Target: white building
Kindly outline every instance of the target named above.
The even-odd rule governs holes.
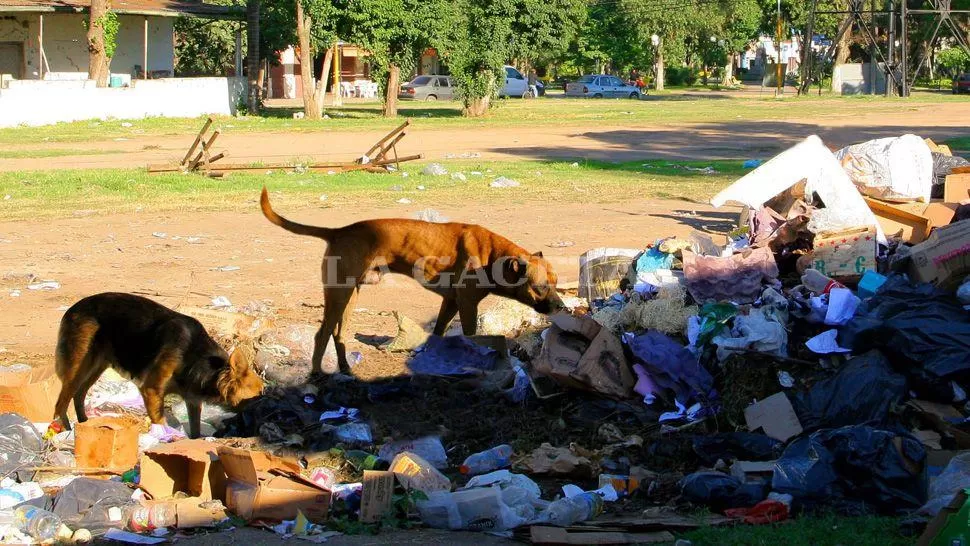
[[[97,118],[140,118],[150,116],[196,116],[206,114],[230,114],[246,90],[242,78],[174,78],[174,20],[180,16],[244,20],[246,12],[237,8],[207,4],[201,0],[112,0],[108,9],[117,14],[120,25],[110,66],[110,89],[98,89],[88,78],[87,23],[91,0],[0,0],[0,126],[33,125]],[[241,74],[242,56],[237,38],[236,75]]]

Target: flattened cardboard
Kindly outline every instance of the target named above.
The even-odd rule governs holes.
[[[321,521],[327,519],[331,493],[293,470],[291,465],[285,460],[269,456],[264,453],[226,447],[220,447],[218,452],[227,476],[226,493],[226,506],[233,513],[246,520],[265,519],[270,521],[295,519],[298,510],[311,520]]]
[[[932,282],[946,289],[953,289],[970,271],[970,221],[963,221],[936,229],[925,242],[911,248],[911,263],[909,272],[912,279],[921,282]]]
[[[367,523],[373,523],[379,521],[392,510],[395,474],[389,471],[373,471],[367,470],[363,472],[360,515],[360,521]]]
[[[186,306],[176,308],[177,312],[190,316],[199,321],[210,334],[231,335],[240,335],[248,337],[254,337],[269,328],[270,324],[265,319],[259,319],[241,313]]]
[[[75,426],[75,458],[77,466],[81,468],[103,468],[108,470],[125,471],[134,467],[138,462],[138,440],[142,423],[138,419],[130,417],[120,417],[102,416],[92,418]]]
[[[869,270],[876,271],[876,243],[877,235],[875,227],[861,227],[848,230],[820,233],[814,238],[813,263],[813,268],[828,276],[843,281],[850,280],[857,281]]]
[[[156,499],[168,498],[180,492],[207,500],[217,499],[225,501],[226,478],[224,470],[218,456],[218,444],[200,440],[184,440],[167,444],[162,444],[144,452],[140,459],[141,476],[139,485]]]
[[[783,392],[779,392],[747,407],[744,412],[747,425],[751,432],[761,427],[767,436],[783,442],[801,433],[803,429],[788,398]]]
[[[944,192],[943,201],[947,203],[953,203],[958,204],[970,199],[970,174],[951,174],[946,177],[944,185]]]
[[[919,416],[923,423],[939,433],[951,436],[955,441],[958,447],[962,449],[970,449],[970,434],[950,424],[949,419],[962,420],[963,416],[951,406],[923,400],[910,400],[907,405],[917,410]]]
[[[589,317],[574,317],[570,315],[557,315],[550,318],[552,325],[548,330],[540,354],[532,364],[535,372],[552,378],[564,386],[596,392],[619,399],[631,397],[636,379],[627,361],[620,338]]]
[[[3,371],[10,368],[0,367],[0,413],[16,413],[21,415],[32,422],[41,423],[49,422],[53,419],[54,408],[61,389],[61,382],[55,372],[53,363],[23,371]],[[73,404],[69,404],[68,417],[73,420],[77,420]]]
[[[864,197],[864,200],[876,217],[884,233],[889,237],[900,234],[902,241],[914,244],[924,241],[929,234],[932,227],[929,219],[922,215],[926,207],[926,203],[890,203],[869,197]]]

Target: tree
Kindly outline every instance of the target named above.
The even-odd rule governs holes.
[[[761,20],[761,9],[756,0],[737,0],[726,3],[721,12],[722,17],[717,34],[718,42],[726,56],[726,61],[722,84],[727,85],[733,84],[733,69],[738,54],[744,51],[750,42],[758,37]]]
[[[956,46],[944,50],[938,53],[936,57],[936,61],[949,75],[954,76],[966,71],[970,70],[970,55],[967,50],[960,46]]]
[[[175,76],[182,77],[225,75],[234,67],[235,43],[235,34],[241,23],[236,22],[179,16],[174,23],[175,43]],[[222,0],[221,2],[210,0],[210,2],[225,5],[235,5],[234,0]]]
[[[110,63],[113,56],[116,43],[116,38],[120,24],[116,14],[110,10],[110,0],[92,0],[90,7],[87,25],[87,39],[89,55],[88,79],[95,80],[97,87],[108,87],[110,71]]]
[[[340,11],[330,0],[275,0],[271,2],[263,2],[260,22],[261,32],[260,49],[267,52],[279,52],[296,43],[299,48],[303,92],[304,112],[307,119],[319,119],[322,114],[323,99],[327,83],[328,66],[324,66],[319,79],[314,78],[314,60],[318,52],[327,51],[337,42],[336,30],[339,20]]]
[[[666,60],[672,58],[686,58],[692,44],[697,44],[696,29],[706,17],[710,17],[711,13],[701,13],[699,4],[685,3],[673,10],[664,0],[621,0],[618,6],[622,11],[622,15],[631,24],[636,37],[636,43],[650,44],[652,58],[654,62],[656,77],[656,86],[658,90],[663,90]],[[654,34],[659,38],[657,46],[652,45]]]
[[[484,115],[488,110],[492,99],[499,91],[498,82],[504,81],[503,66],[511,54],[512,24],[516,15],[515,0],[444,0],[438,6],[439,20],[443,30],[439,35],[432,37],[432,42],[450,68],[458,95],[463,105],[464,115],[472,117]]]
[[[343,37],[367,50],[371,63],[371,71],[379,85],[384,105],[383,114],[388,117],[397,116],[397,96],[401,71],[411,74],[422,50],[430,44],[430,36],[427,30],[438,24],[433,2],[418,0],[349,0],[340,29]]]
[[[582,0],[518,0],[515,4],[516,14],[512,26],[510,55],[529,67],[534,66],[540,61],[552,61],[561,58],[575,40],[581,27],[587,16],[587,3]]]

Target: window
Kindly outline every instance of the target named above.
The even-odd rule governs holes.
[[[428,85],[431,80],[431,78],[427,76],[420,76],[412,80],[411,84],[415,86],[421,86]]]
[[[614,77],[610,77],[609,80],[609,85],[612,86],[622,86],[625,84],[618,78]]]
[[[596,77],[591,75],[581,77],[578,81],[577,79],[577,83],[588,84],[592,83],[595,81]]]
[[[450,83],[447,78],[437,78],[437,83],[436,85],[440,87],[450,87]]]
[[[516,79],[520,80],[524,79],[521,73],[515,69],[511,67],[506,67],[505,69],[507,77],[511,79]]]

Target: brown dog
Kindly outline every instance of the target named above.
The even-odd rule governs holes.
[[[557,276],[540,251],[532,254],[503,237],[477,225],[454,223],[435,223],[404,219],[385,219],[362,221],[340,228],[323,228],[295,223],[280,216],[272,209],[265,187],[261,196],[261,211],[270,222],[294,233],[321,238],[328,243],[322,267],[325,307],[322,325],[316,335],[312,362],[314,374],[322,372],[322,358],[330,336],[334,339],[340,372],[350,374],[345,348],[351,314],[360,284],[375,284],[382,275],[389,272],[410,275],[427,288],[443,297],[434,330],[434,335],[442,335],[453,318],[458,314],[464,335],[475,335],[478,303],[491,293],[517,300],[543,313],[556,312],[564,307],[556,289]]]
[[[61,321],[56,351],[56,371],[62,382],[62,389],[56,404],[54,419],[60,417],[66,429],[71,429],[66,410],[73,397],[79,423],[85,421],[84,400],[86,393],[109,366],[130,377],[138,385],[152,423],[164,424],[163,403],[165,394],[176,393],[185,400],[189,418],[190,437],[197,438],[200,432],[201,404],[206,401],[233,408],[261,393],[264,383],[237,349],[231,357],[208,334],[196,319],[173,311],[149,299],[122,293],[102,293],[82,299],[67,310]]]

